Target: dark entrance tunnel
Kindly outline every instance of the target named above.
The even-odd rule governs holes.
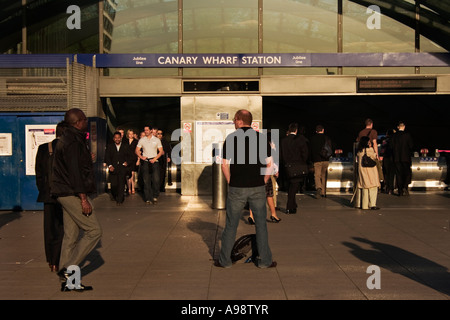
[[[407,130],[411,132],[415,145],[414,149],[419,152],[421,148],[427,148],[432,156],[436,148],[450,150],[450,109],[449,100],[450,96],[446,95],[370,95],[365,96],[297,96],[263,97],[263,127],[269,129],[280,129],[280,137],[284,136],[290,123],[295,122],[304,126],[306,138],[314,134],[315,126],[320,123],[324,125],[326,132],[334,142],[334,147],[343,150],[345,156],[352,151],[353,144],[359,131],[364,128],[364,122],[366,118],[371,118],[374,122],[374,127],[380,135],[386,134],[387,130],[395,128],[399,120],[405,121]]]
[[[430,151],[429,155],[434,155],[435,149],[450,150],[450,127],[449,123],[450,115],[450,95],[367,95],[363,96],[283,96],[263,97],[263,127],[267,129],[280,129],[280,137],[285,135],[288,126],[292,121],[304,126],[306,137],[313,136],[316,124],[323,124],[328,135],[332,138],[335,148],[342,149],[345,155],[352,150],[353,143],[358,133],[364,126],[365,119],[370,118],[374,120],[374,127],[380,135],[386,134],[387,130],[395,128],[398,121],[402,120],[406,122],[407,130],[411,132],[415,145],[415,152],[425,147]],[[140,132],[146,123],[164,130],[166,138],[170,141],[170,134],[180,127],[180,97],[154,97],[150,98],[136,97],[103,98],[103,106],[108,118],[109,134],[118,126],[127,129],[131,128]]]
[[[102,100],[103,108],[108,119],[108,138],[112,137],[113,132],[117,127],[121,127],[125,129],[132,129],[139,134],[143,129],[146,124],[163,130],[167,140],[170,141],[170,136],[172,132],[180,126],[180,97],[154,97],[150,98],[134,97],[116,97],[114,98],[105,98]]]

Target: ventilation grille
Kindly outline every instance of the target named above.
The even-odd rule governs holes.
[[[66,68],[22,69],[0,69],[0,111],[28,112],[59,111],[66,111],[71,108],[78,108],[84,111],[87,116],[94,116],[97,114],[98,88],[98,71],[94,68],[74,62]]]
[[[37,111],[63,111],[67,109],[67,74],[66,69],[6,69],[0,69],[0,111],[26,111],[30,112]]]

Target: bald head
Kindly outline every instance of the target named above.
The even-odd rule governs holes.
[[[66,112],[64,119],[65,122],[71,126],[75,127],[80,130],[84,130],[87,129],[87,119],[84,113],[81,109],[76,108],[72,108]]]
[[[241,120],[244,126],[250,126],[252,123],[252,114],[248,110],[242,109],[240,110],[238,110],[235,115],[235,120]]]

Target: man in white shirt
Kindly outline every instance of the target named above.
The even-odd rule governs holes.
[[[148,126],[144,127],[145,136],[139,140],[135,152],[140,159],[140,163],[144,186],[144,201],[149,205],[152,201],[155,205],[159,196],[160,176],[159,159],[164,153],[161,140],[154,136],[153,133],[152,127]]]

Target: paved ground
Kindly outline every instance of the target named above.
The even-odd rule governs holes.
[[[378,211],[360,211],[349,206],[350,193],[332,193],[325,199],[316,199],[309,195],[298,195],[299,213],[292,215],[278,214],[283,219],[279,224],[269,223],[269,239],[274,258],[278,263],[277,268],[259,269],[250,263],[238,263],[229,269],[215,268],[211,262],[218,254],[226,211],[211,209],[211,196],[182,196],[174,192],[162,194],[157,205],[146,206],[138,195],[128,197],[123,206],[116,206],[105,193],[94,200],[97,214],[103,228],[103,237],[100,244],[90,255],[82,270],[82,283],[94,286],[94,291],[81,293],[61,292],[57,276],[50,272],[45,260],[42,229],[43,213],[39,211],[14,212],[0,211],[0,300],[71,300],[78,299],[101,300],[335,300],[450,300],[450,193],[445,191],[427,192],[414,192],[408,197],[399,197],[380,194],[378,204],[382,209]],[[246,212],[238,229],[238,236],[254,232],[254,226],[248,224]],[[366,285],[370,276],[371,284],[380,284],[380,289],[371,289]],[[379,266],[379,272],[367,273],[370,265]],[[286,195],[282,192],[279,196],[280,207],[285,202]]]

